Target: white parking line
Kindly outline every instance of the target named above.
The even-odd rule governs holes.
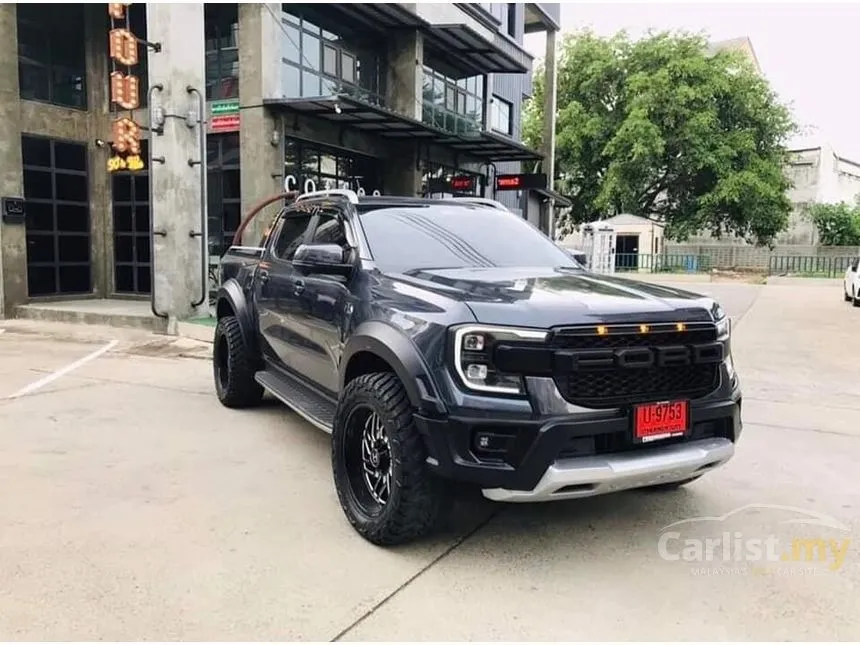
[[[43,378],[26,386],[8,397],[10,399],[19,397],[36,391],[56,380],[104,354],[117,345],[119,341],[113,340],[106,345],[86,356],[70,364],[65,367],[55,371]]]

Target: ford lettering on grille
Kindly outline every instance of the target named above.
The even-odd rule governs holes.
[[[637,346],[614,349],[561,350],[556,357],[569,360],[569,368],[573,371],[585,371],[611,369],[641,369],[666,368],[708,364],[722,362],[724,355],[724,347],[720,342],[692,345],[673,345],[650,347]]]

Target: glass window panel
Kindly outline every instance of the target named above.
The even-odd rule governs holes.
[[[136,261],[139,262],[149,263],[150,259],[150,252],[149,237],[140,235],[135,237],[135,245]]]
[[[138,289],[138,293],[150,293],[151,289],[151,281],[150,268],[147,266],[137,267]]]
[[[86,171],[87,167],[87,162],[86,147],[82,145],[62,142],[57,141],[54,145],[55,163],[55,167],[59,169],[82,171]]]
[[[23,61],[19,63],[19,79],[20,95],[22,99],[46,101],[50,100],[50,75],[47,67],[30,64]]]
[[[30,266],[28,269],[28,291],[31,296],[35,296],[56,293],[56,273],[54,267],[34,267]]]
[[[223,195],[225,199],[241,199],[240,180],[240,171],[237,169],[223,170]]]
[[[149,202],[149,178],[147,173],[140,173],[133,175],[134,183],[134,197],[137,202]]]
[[[56,208],[57,230],[63,232],[88,232],[90,227],[89,216],[89,207],[81,205],[57,204]]]
[[[49,140],[35,137],[22,136],[22,160],[24,165],[39,166],[51,168],[51,145]]]
[[[88,199],[88,181],[86,175],[73,175],[55,172],[56,198],[59,200],[79,202],[86,202]]]
[[[137,232],[142,233],[148,233],[150,228],[150,219],[149,204],[145,205],[138,205],[135,207],[134,222],[134,227]]]
[[[90,257],[89,236],[65,235],[58,238],[59,262],[89,262]]]
[[[27,259],[28,263],[53,262],[55,259],[54,236],[50,234],[32,234],[28,233],[26,237],[27,239]]]
[[[134,278],[134,269],[132,266],[124,265],[117,265],[115,268],[116,291],[120,293],[135,293]]]
[[[63,293],[82,293],[91,291],[91,271],[89,266],[65,266],[59,273],[59,291]]]
[[[282,44],[282,57],[287,60],[297,63],[301,62],[299,46],[300,44],[300,33],[298,29],[290,25],[284,25],[285,33],[281,40]]]
[[[35,202],[29,201],[26,205],[26,229],[28,232],[45,231],[54,231],[54,220],[53,205],[49,203]]]
[[[131,206],[115,204],[113,208],[114,222],[114,231],[117,233],[126,232],[130,232],[134,230],[133,212]]]
[[[320,69],[320,39],[303,31],[301,44],[302,50],[302,57],[301,64],[305,67],[317,71]]]
[[[282,89],[287,98],[296,98],[301,96],[300,87],[300,72],[298,68],[286,63],[282,67],[282,81],[283,85]]]
[[[53,182],[51,173],[40,171],[24,169],[23,173],[24,185],[24,193],[26,199],[53,199]]]
[[[321,95],[321,88],[320,77],[310,72],[302,72],[302,97],[316,97]]]
[[[337,76],[337,59],[338,51],[332,47],[326,46],[324,47],[323,70],[325,73],[333,76]]]
[[[112,199],[114,203],[121,202],[130,202],[132,199],[132,175],[113,174],[111,178],[112,190]]]
[[[355,83],[355,58],[346,53],[343,53],[342,58],[342,77],[347,83]]]
[[[134,262],[134,237],[130,235],[115,235],[114,242],[115,248],[114,252],[116,262],[127,262],[129,263]]]
[[[241,218],[241,208],[239,202],[233,202],[229,203],[225,203],[223,208],[222,231],[225,233],[235,233],[239,226]]]

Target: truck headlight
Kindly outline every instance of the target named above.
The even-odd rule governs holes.
[[[714,315],[716,326],[716,330],[717,340],[720,341],[728,340],[731,334],[731,319],[726,314],[721,306],[717,305],[714,311]]]
[[[511,343],[540,343],[546,340],[547,332],[538,330],[477,325],[468,325],[456,329],[454,333],[453,350],[453,360],[454,368],[462,383],[468,389],[481,392],[516,395],[524,394],[523,377],[518,374],[508,374],[498,371],[493,364],[494,346],[500,342]]]

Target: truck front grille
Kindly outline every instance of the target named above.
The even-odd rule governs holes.
[[[712,360],[689,364],[656,365],[645,367],[620,367],[617,360],[614,365],[595,368],[584,367],[555,372],[553,376],[561,395],[572,404],[595,408],[604,408],[650,401],[679,398],[697,398],[707,395],[719,386],[720,363]],[[647,334],[623,331],[602,335],[576,328],[560,330],[554,333],[551,342],[557,352],[601,350],[608,355],[629,348],[641,348],[656,349],[681,346],[691,347],[714,343],[716,331],[713,325],[696,325],[682,331],[668,330],[652,331]]]

